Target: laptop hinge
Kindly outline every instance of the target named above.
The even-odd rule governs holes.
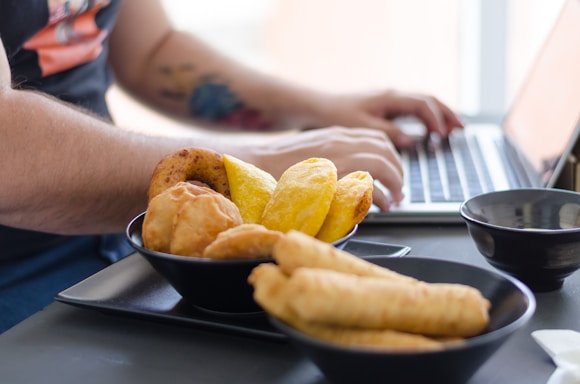
[[[555,188],[557,188],[575,191],[580,191],[580,139],[575,145],[572,150],[569,156],[555,185]]]

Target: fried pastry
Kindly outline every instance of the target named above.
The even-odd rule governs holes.
[[[144,219],[142,229],[142,237],[144,246],[150,249],[161,252],[169,252],[170,248],[171,234],[173,230],[174,217],[176,216],[179,209],[184,202],[192,199],[196,196],[202,194],[217,194],[217,192],[209,188],[193,185],[187,182],[179,182],[155,196],[149,203]]]
[[[244,224],[228,229],[218,234],[217,238],[204,249],[203,256],[207,258],[216,259],[248,259],[267,258],[271,257],[274,244],[279,239],[282,234],[281,232],[269,230],[264,226],[257,224]]]
[[[285,233],[292,229],[298,230],[312,236],[316,235],[321,227],[330,207],[331,202],[336,190],[337,180],[337,169],[332,161],[322,158],[311,158],[297,163],[290,167],[282,174],[270,199],[264,209],[260,223],[270,229],[280,231]]]
[[[275,263],[261,263],[252,270],[248,278],[248,283],[254,287],[253,296],[255,301],[265,310],[270,314],[286,322],[294,323],[295,315],[290,308],[288,304],[289,296],[284,292],[288,278]]]
[[[380,350],[406,351],[411,352],[440,350],[451,343],[459,343],[463,340],[459,338],[452,340],[438,340],[423,335],[397,331],[390,329],[367,329],[355,327],[341,327],[310,323],[299,320],[290,325],[296,329],[310,336],[320,340],[339,345],[348,346],[354,346]]]
[[[313,238],[298,231],[292,230],[287,233],[275,244],[272,255],[284,273],[289,276],[296,268],[303,267],[324,268],[364,276],[372,276],[384,278],[390,280],[409,283],[413,283],[417,281],[416,279],[387,269],[355,256],[345,251],[339,250],[332,245]]]
[[[394,283],[382,278],[359,276],[325,269],[307,268],[297,268],[288,280],[285,290],[293,299],[290,304],[293,311],[302,319],[309,322],[348,327],[358,327],[370,329],[390,329],[398,331],[437,336],[467,337],[476,335],[482,332],[490,321],[488,311],[490,304],[476,288],[459,284],[432,284],[421,282],[413,284]]]
[[[192,199],[186,201],[180,206],[174,219],[170,243],[170,253],[178,255],[202,257],[205,248],[216,239],[219,233],[228,229],[242,224],[242,219],[239,210],[232,201],[218,193],[213,194],[204,194],[196,196]]]
[[[345,236],[355,225],[360,223],[366,216],[372,204],[373,179],[368,172],[356,171],[348,174],[339,179],[337,183],[337,188],[332,200],[328,213],[318,233],[316,234],[316,238],[331,243]]]
[[[254,287],[254,300],[270,314],[291,326],[297,330],[317,339],[340,345],[364,347],[378,349],[417,351],[436,350],[442,349],[445,345],[443,341],[431,339],[425,336],[385,329],[367,329],[352,327],[340,327],[308,322],[299,318],[289,305],[293,298],[287,290],[288,278],[274,263],[264,263],[254,268],[248,279],[249,283]]]
[[[158,194],[181,181],[186,181],[190,180],[200,182],[205,184],[212,189],[220,193],[230,199],[230,190],[222,155],[210,149],[202,148],[185,148],[166,156],[160,161],[153,172],[148,191],[148,199],[149,201]]]
[[[276,179],[269,173],[249,163],[243,161],[232,156],[224,154],[223,159],[227,175],[232,200],[238,207],[245,223],[259,223],[264,209],[272,194],[277,184]]]

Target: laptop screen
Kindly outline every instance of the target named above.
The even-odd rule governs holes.
[[[533,67],[504,121],[504,131],[509,140],[517,146],[540,177],[543,186],[551,186],[552,177],[565,160],[563,154],[568,153],[576,138],[576,127],[580,118],[580,0],[567,0],[557,21],[540,52]]]

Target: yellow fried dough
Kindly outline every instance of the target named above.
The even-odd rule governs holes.
[[[153,172],[148,191],[148,199],[149,201],[158,194],[181,181],[191,180],[201,182],[230,199],[230,191],[226,171],[223,162],[222,155],[212,150],[204,148],[185,148],[168,155],[160,161]]]
[[[144,219],[142,229],[142,236],[144,247],[157,251],[164,252],[169,252],[174,219],[180,206],[186,201],[193,199],[197,195],[201,194],[218,193],[213,190],[204,187],[196,186],[186,182],[179,182],[156,196],[150,201]]]
[[[263,212],[260,223],[270,229],[285,232],[294,229],[313,236],[319,231],[327,214],[336,189],[337,181],[337,171],[335,166],[330,160],[322,158],[311,158],[295,164],[287,169],[280,178],[274,191]]]
[[[376,349],[416,351],[437,350],[443,348],[445,344],[441,341],[435,340],[424,336],[389,330],[383,330],[340,327],[309,323],[300,319],[292,310],[289,304],[293,297],[285,290],[289,279],[275,264],[265,263],[254,268],[247,281],[254,287],[254,299],[265,311],[296,329],[314,338],[331,343],[342,345],[363,347]]]
[[[266,311],[273,316],[286,322],[293,322],[295,317],[288,304],[289,296],[284,291],[288,278],[279,268],[278,266],[272,263],[263,263],[253,268],[248,278],[248,283],[254,287],[253,296],[254,300]]]
[[[451,343],[460,343],[463,339],[457,339],[450,341],[435,340],[426,336],[387,329],[369,329],[350,327],[341,327],[316,324],[306,322],[298,320],[294,323],[289,325],[306,334],[317,339],[339,345],[361,347],[380,350],[418,352],[440,350]]]
[[[219,193],[198,195],[193,199],[184,202],[180,207],[174,219],[172,234],[170,244],[170,253],[178,255],[202,257],[205,248],[216,239],[219,233],[228,229],[242,224],[242,219],[238,209],[233,202]]]
[[[358,327],[372,329],[388,329],[425,335],[466,337],[480,334],[489,322],[489,303],[476,288],[459,284],[430,284],[422,282],[411,284],[394,283],[381,278],[365,277],[323,269],[309,268],[299,268],[294,271],[288,280],[285,290],[293,298],[290,304],[293,311],[302,319],[309,322],[348,327]]]
[[[269,230],[264,226],[257,224],[242,224],[219,233],[215,241],[211,243],[204,249],[203,256],[207,258],[216,259],[246,259],[267,258],[271,257],[274,244],[279,239],[282,234],[281,232]]]
[[[337,183],[337,188],[333,198],[327,215],[322,226],[316,236],[319,239],[331,243],[345,236],[355,225],[360,223],[366,216],[372,204],[373,179],[368,172],[356,171],[348,174],[339,179]]]
[[[223,159],[227,175],[232,200],[238,207],[245,223],[259,223],[264,209],[272,194],[276,186],[277,182],[275,178],[267,172],[253,165],[229,155],[224,154]]]
[[[318,240],[298,231],[288,231],[275,245],[273,251],[273,257],[286,275],[291,275],[294,270],[300,267],[309,267],[329,269],[364,276],[373,276],[401,282],[412,283],[418,281],[413,278],[387,269],[355,256],[347,252],[337,249],[332,245],[322,241]]]

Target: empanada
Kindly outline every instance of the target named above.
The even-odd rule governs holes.
[[[322,158],[311,158],[295,164],[287,169],[280,178],[274,191],[263,212],[260,223],[270,229],[280,231],[284,233],[292,229],[298,230],[311,236],[316,235],[320,229],[328,212],[337,184],[337,169],[332,161]]]
[[[245,162],[230,155],[224,154],[223,159],[229,184],[231,199],[238,207],[242,216],[244,223],[259,223],[264,209],[272,194],[277,184],[276,179],[269,173],[249,163]]]
[[[218,234],[217,238],[204,249],[203,256],[207,258],[216,259],[245,259],[268,258],[272,256],[272,250],[274,245],[282,234],[281,232],[270,230],[263,226],[258,224],[244,224],[228,229]]]
[[[184,202],[192,199],[196,196],[202,194],[216,194],[219,193],[209,188],[194,185],[187,182],[179,182],[153,197],[149,203],[146,211],[142,228],[142,237],[144,246],[150,249],[161,252],[169,252],[174,220],[178,210]]]
[[[345,236],[355,225],[360,223],[366,216],[372,204],[373,182],[373,178],[368,172],[360,171],[356,171],[348,174],[339,179],[337,183],[337,188],[332,200],[328,213],[322,226],[316,236],[319,239],[331,243]]]
[[[177,255],[202,257],[205,248],[216,239],[219,233],[228,229],[242,224],[242,219],[239,210],[232,201],[221,194],[220,193],[199,195],[192,199],[184,202],[178,210],[174,218],[173,227],[170,244],[170,253]]]

